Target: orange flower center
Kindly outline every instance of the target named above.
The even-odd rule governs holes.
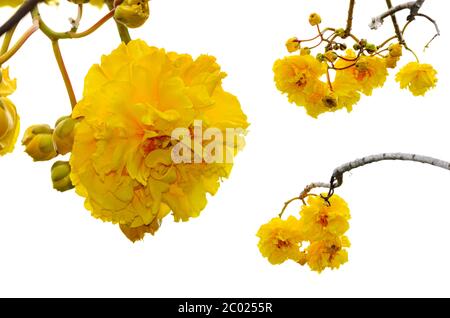
[[[143,151],[146,155],[155,150],[165,148],[165,143],[169,144],[170,138],[171,137],[165,136],[156,136],[158,137],[154,137],[146,139],[141,145]]]
[[[324,227],[328,226],[328,215],[324,214],[322,214],[319,216],[318,223]]]
[[[280,249],[289,247],[292,244],[288,241],[281,240],[279,239],[277,243],[277,248],[279,248]]]

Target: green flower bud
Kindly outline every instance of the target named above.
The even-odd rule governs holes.
[[[74,187],[71,181],[70,176],[71,168],[69,162],[65,161],[57,161],[52,165],[51,170],[51,177],[53,185],[53,188],[61,192],[63,192],[74,188]]]
[[[82,4],[87,3],[91,0],[67,0],[70,2],[79,5],[77,4]]]
[[[66,116],[60,118],[56,123],[55,127],[56,127],[53,133],[53,140],[54,146],[57,152],[62,155],[66,154],[72,150],[74,139],[74,132],[77,121],[70,117]]]
[[[149,17],[149,7],[148,0],[124,0],[120,5],[116,7],[114,15],[115,20],[120,23],[130,28],[136,28],[142,26]]]
[[[320,62],[326,61],[325,60],[325,58],[324,54],[320,53],[319,52],[316,56],[316,59]]]
[[[342,28],[340,28],[336,30],[335,33],[337,36],[342,37],[345,35],[345,30]]]
[[[44,161],[49,160],[57,156],[57,154],[53,144],[52,136],[53,130],[47,125],[33,125],[28,128],[25,132],[21,143],[25,146],[25,152],[32,157],[34,161]]]
[[[365,47],[368,53],[372,53],[376,52],[377,48],[377,46],[373,44],[366,44]]]

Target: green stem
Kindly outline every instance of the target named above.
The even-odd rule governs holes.
[[[11,58],[22,46],[30,37],[33,33],[39,29],[39,27],[37,21],[33,21],[33,26],[28,29],[18,40],[8,51],[9,43],[8,44],[8,45],[3,44],[2,51],[6,46],[6,51],[0,55],[0,65],[1,65]],[[10,39],[9,42],[11,41]]]
[[[11,28],[11,29],[6,32],[3,42],[0,52],[0,54],[3,54],[7,52],[10,44],[12,40],[14,32],[17,26],[17,24]]]
[[[57,40],[53,40],[52,45],[55,57],[56,60],[65,84],[72,108],[72,110],[75,106],[77,102],[69,76],[64,63],[62,55],[60,49],[59,44]]]
[[[131,41],[131,38],[127,27],[121,24],[116,21],[116,23],[119,35],[121,40],[126,44]]]
[[[131,38],[127,27],[124,25],[115,21],[119,35],[121,40],[126,44],[131,41]],[[108,1],[105,1],[108,7],[111,11],[115,9],[115,1],[111,0],[106,0]]]
[[[38,10],[36,6],[31,13],[32,17],[39,20],[39,25],[41,30],[50,40],[55,41],[61,39],[68,39],[81,38],[91,34],[95,31],[111,18],[114,16],[114,9],[109,12],[97,22],[92,26],[88,29],[82,32],[77,33],[72,31],[64,32],[57,32],[48,27],[42,19]]]

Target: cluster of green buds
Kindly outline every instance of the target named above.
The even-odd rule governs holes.
[[[30,126],[25,132],[21,143],[25,146],[25,152],[35,161],[48,161],[60,155],[64,155],[71,152],[74,139],[74,132],[78,121],[68,116],[64,116],[57,120],[54,129],[46,124],[34,125]],[[51,178],[55,189],[62,192],[73,188],[70,178],[70,164],[66,161],[56,161],[51,168]]]

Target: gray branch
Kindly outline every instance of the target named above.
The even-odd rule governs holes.
[[[449,162],[434,158],[415,154],[399,153],[384,153],[382,154],[372,155],[355,160],[344,164],[336,168],[333,172],[332,176],[332,180],[336,180],[332,184],[333,188],[336,188],[342,185],[343,181],[343,174],[352,170],[372,163],[389,160],[396,160],[417,162],[434,166],[450,171],[450,162]]]
[[[300,194],[299,196],[300,200],[304,200],[313,189],[319,188],[323,188],[330,189],[331,187],[330,183],[318,182],[313,182],[304,188],[304,189]]]
[[[403,161],[411,161],[431,165],[450,171],[450,162],[445,161],[431,157],[414,154],[400,153],[383,153],[381,154],[373,155],[361,158],[344,164],[334,169],[330,183],[318,182],[312,183],[305,187],[305,188],[297,199],[304,200],[313,189],[320,188],[325,188],[329,189],[329,194],[327,199],[333,195],[335,189],[339,187],[343,184],[343,177],[345,173],[357,168],[370,164],[382,161],[394,160]]]
[[[374,17],[369,25],[370,28],[375,30],[379,28],[383,23],[385,18],[389,16],[396,15],[394,14],[402,10],[409,9],[410,13],[408,17],[408,20],[413,20],[415,16],[419,15],[419,11],[425,1],[426,0],[415,0],[417,1],[412,1],[401,4],[394,7],[390,9],[376,17]]]

